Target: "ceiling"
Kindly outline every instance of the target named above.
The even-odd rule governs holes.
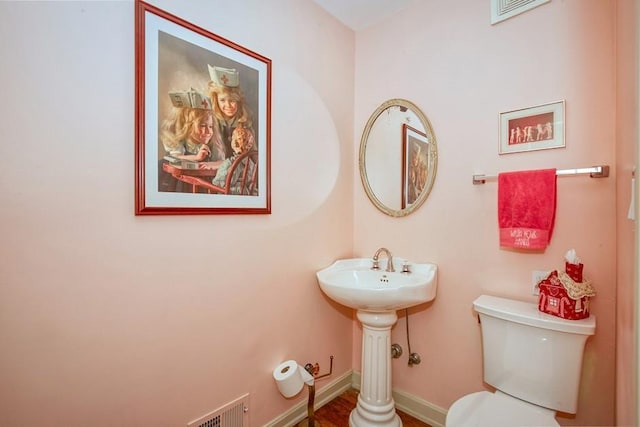
[[[408,5],[411,0],[313,0],[336,18],[355,31],[361,30],[369,26],[377,23]]]

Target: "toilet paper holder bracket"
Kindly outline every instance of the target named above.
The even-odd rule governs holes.
[[[318,363],[313,364],[309,363],[305,364],[304,369],[316,379],[320,379],[328,376],[332,374],[333,362],[334,357],[332,354],[330,357],[330,367],[329,372],[321,375],[319,375],[320,367]]]

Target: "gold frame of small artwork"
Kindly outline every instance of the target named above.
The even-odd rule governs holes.
[[[565,100],[504,112],[499,114],[500,135],[499,154],[507,154],[565,147]]]

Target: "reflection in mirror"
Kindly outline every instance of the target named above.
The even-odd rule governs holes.
[[[429,121],[419,108],[409,101],[402,99],[392,99],[382,104],[371,116],[364,129],[360,146],[359,163],[362,182],[368,197],[377,208],[388,215],[396,217],[404,216],[416,210],[427,198],[434,183],[437,166],[437,145],[435,135]]]

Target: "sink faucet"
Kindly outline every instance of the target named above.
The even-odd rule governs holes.
[[[381,253],[385,253],[388,258],[386,271],[389,272],[395,272],[395,270],[393,264],[392,255],[390,251],[386,248],[382,247],[377,250],[372,259],[373,263],[372,269],[374,270],[378,270],[379,268],[379,257]]]

